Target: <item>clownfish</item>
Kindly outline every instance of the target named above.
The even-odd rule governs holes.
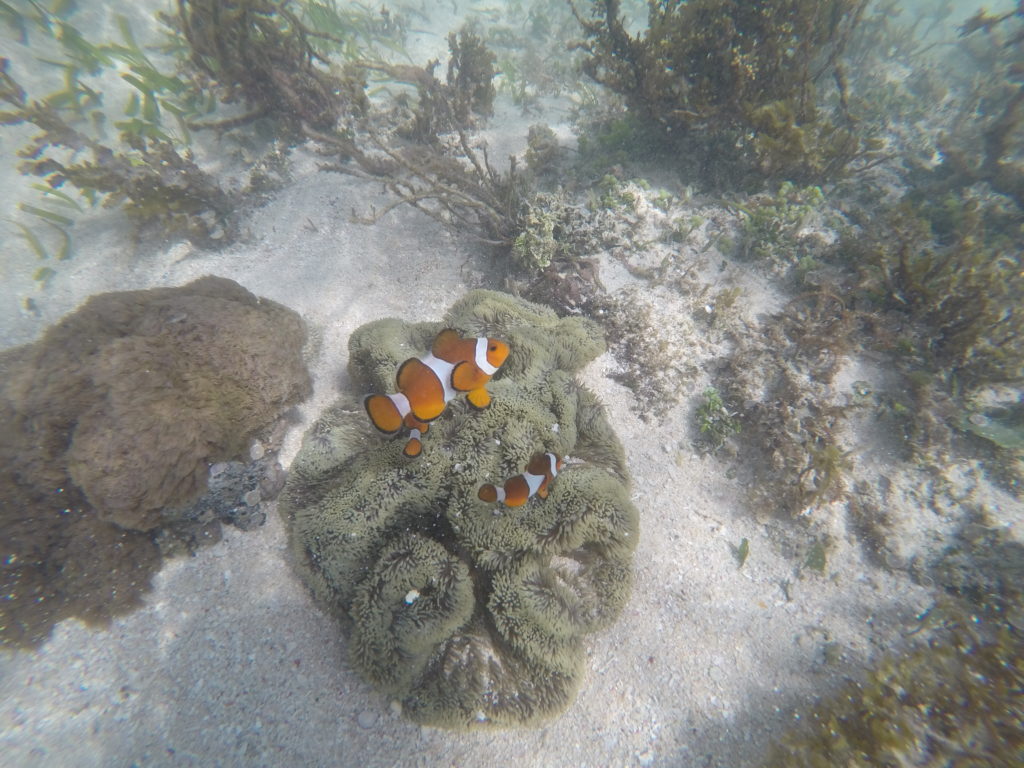
[[[501,502],[510,507],[521,506],[535,494],[542,499],[547,498],[549,485],[562,467],[563,461],[550,451],[532,457],[524,472],[507,480],[501,489],[491,484],[484,484],[478,491],[478,496],[482,501],[490,503]]]
[[[422,451],[421,435],[427,431],[430,422],[440,416],[449,402],[461,393],[466,393],[467,401],[477,409],[487,408],[492,399],[485,386],[509,355],[509,345],[499,340],[487,338],[464,339],[454,329],[444,329],[435,338],[430,353],[420,358],[409,358],[399,367],[396,378],[398,392],[390,395],[372,394],[364,398],[364,406],[374,426],[384,433],[394,434],[404,426],[410,430],[410,436],[403,452],[407,457],[417,457]]]

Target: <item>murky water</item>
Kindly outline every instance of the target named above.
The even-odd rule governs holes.
[[[1017,764],[1021,754],[1022,397],[1021,16],[1014,3],[731,2],[647,3],[481,2],[360,4],[319,0],[105,4],[47,1],[3,5],[3,229],[0,378],[0,740],[7,765],[639,765],[644,766]]]

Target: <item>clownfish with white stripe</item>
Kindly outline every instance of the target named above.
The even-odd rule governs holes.
[[[478,496],[482,501],[490,503],[500,502],[509,507],[522,506],[531,496],[536,495],[543,500],[547,498],[549,485],[561,469],[564,462],[550,451],[532,456],[524,472],[507,480],[501,488],[488,484],[482,485],[478,491]]]
[[[461,393],[465,393],[467,401],[477,409],[487,408],[492,399],[485,386],[509,355],[509,345],[499,340],[487,338],[464,339],[454,329],[444,329],[435,338],[430,353],[420,358],[409,358],[399,367],[396,378],[398,392],[390,395],[372,394],[364,398],[364,406],[374,426],[384,433],[393,434],[405,427],[411,431],[404,451],[405,456],[416,457],[422,452],[421,436],[427,431],[430,422],[442,414],[448,403]]]

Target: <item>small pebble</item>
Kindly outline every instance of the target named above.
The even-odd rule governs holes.
[[[263,445],[258,442],[254,442],[250,449],[250,456],[253,461],[261,459],[265,454],[265,449]]]
[[[366,710],[359,713],[357,717],[357,722],[360,727],[366,729],[370,729],[376,724],[377,718],[376,712],[368,710]]]

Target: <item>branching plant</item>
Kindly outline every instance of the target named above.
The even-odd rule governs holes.
[[[653,139],[696,171],[704,182],[717,186],[744,185],[756,179],[789,179],[799,183],[816,183],[838,176],[853,160],[866,157],[872,149],[849,113],[843,51],[867,6],[867,0],[776,0],[754,3],[731,0],[661,0],[649,3],[648,28],[639,35],[630,35],[623,22],[619,0],[592,0],[588,16],[573,8],[586,36],[580,47],[589,55],[582,67],[591,78],[621,95]],[[826,77],[832,77],[839,96],[836,107],[828,117],[819,106],[818,87]]]

